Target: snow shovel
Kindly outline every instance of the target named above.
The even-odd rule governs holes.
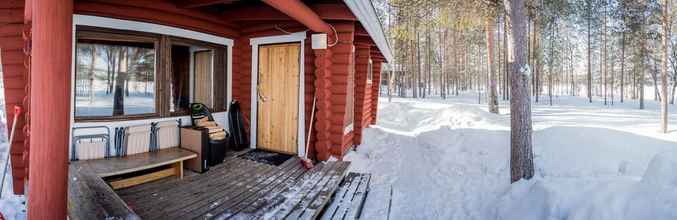
[[[313,99],[313,104],[311,113],[310,124],[307,139],[306,137],[306,142],[305,153],[303,158],[300,158],[302,164],[306,170],[313,168],[313,163],[308,157],[308,153],[311,135],[313,130],[312,128],[314,120],[314,116],[316,104],[316,96],[314,96]]]
[[[19,106],[15,106],[14,110],[14,114],[12,126],[9,139],[8,146],[7,157],[6,155],[5,162],[4,171],[2,176],[2,180],[0,183],[0,198],[2,198],[2,192],[4,192],[4,187],[5,177],[7,172],[7,168],[9,164],[8,161],[9,161],[11,145],[13,141],[16,126],[18,117],[22,112],[22,108]]]

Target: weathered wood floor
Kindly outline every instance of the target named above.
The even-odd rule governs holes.
[[[174,178],[169,178],[137,186],[116,191],[119,196],[127,203],[129,207],[143,219],[243,219],[316,219],[322,210],[338,187],[345,175],[350,162],[333,162],[317,164],[312,170],[305,170],[297,158],[293,158],[278,166],[269,165],[235,157],[229,157],[223,164],[213,167],[206,173],[186,176],[181,180]]]

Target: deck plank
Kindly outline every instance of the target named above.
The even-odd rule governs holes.
[[[294,209],[286,219],[299,219],[303,216],[308,219],[314,219],[317,217],[331,197],[331,193],[335,192],[344,176],[344,172],[348,167],[350,163],[348,162],[335,162],[338,163],[337,168],[330,171],[324,179],[315,187],[309,193]]]
[[[219,214],[209,211],[224,205],[227,206],[248,191],[256,187],[267,179],[283,174],[282,170],[285,168],[277,167],[265,164],[266,169],[265,169],[248,176],[240,181],[232,187],[220,192],[215,192],[205,199],[208,201],[207,205],[201,206],[197,204],[192,204],[191,206],[179,211],[175,219],[184,219],[196,216],[203,216],[206,218]]]
[[[169,193],[165,193],[159,198],[153,201],[153,206],[149,209],[144,210],[143,213],[148,213],[141,216],[153,218],[156,216],[164,216],[177,215],[173,213],[183,209],[192,210],[188,207],[201,205],[205,206],[211,205],[208,199],[219,193],[235,188],[243,181],[251,178],[252,174],[256,174],[268,170],[270,167],[266,165],[243,160],[239,162],[243,165],[231,173],[220,176],[211,175],[200,178],[203,181],[198,181],[197,184],[187,185],[181,185],[175,188]]]
[[[274,188],[263,196],[257,199],[249,205],[230,218],[237,219],[255,219],[258,212],[262,216],[261,211],[273,206],[271,204],[276,203],[275,199],[278,198],[283,198],[280,195],[283,191],[294,186],[296,182],[303,177],[307,173],[304,167],[300,173],[287,179],[282,181],[278,186]],[[320,165],[315,168],[318,169],[324,165]],[[277,203],[282,203],[280,202],[284,200],[279,200]]]
[[[371,175],[367,174],[362,176],[362,180],[359,187],[354,195],[351,206],[345,216],[344,219],[357,219],[361,213],[361,210],[365,202],[368,191],[371,178]]]
[[[146,195],[150,195],[157,192],[163,191],[167,189],[176,187],[180,184],[185,184],[185,182],[177,182],[182,179],[177,178],[173,178],[169,177],[156,181],[150,183],[119,190],[116,192],[122,197],[134,196],[145,197]],[[233,160],[233,158],[248,152],[252,149],[246,149],[239,151],[228,151],[223,163],[216,166],[212,167],[212,170],[220,170],[224,171],[236,168],[230,167],[240,160]],[[194,176],[185,176],[184,179],[187,182],[191,182],[190,179],[194,178]],[[224,169],[219,168],[223,166],[228,167]],[[198,175],[204,175],[202,174],[195,174]]]
[[[217,174],[221,174],[226,177],[231,177],[231,176],[240,174],[240,172],[246,172],[242,169],[245,165],[235,163],[232,167],[235,168],[235,173],[223,174],[218,171],[220,170],[215,170],[215,172],[210,173],[208,172],[203,174],[202,178],[194,177],[187,178],[183,181],[179,181],[174,184],[161,187],[158,188],[156,192],[144,195],[141,193],[137,195],[133,195],[129,197],[124,198],[135,201],[137,208],[141,210],[148,208],[148,203],[158,204],[156,203],[166,200],[172,196],[185,195],[186,192],[182,191],[183,188],[198,188],[202,185],[210,184],[211,182],[216,180],[208,181],[213,178],[213,175]]]
[[[338,220],[357,219],[361,211],[361,209],[365,201],[368,190],[369,184],[371,178],[371,174],[349,173],[346,179],[352,181],[342,183],[340,191],[345,188],[345,192],[343,196],[337,194],[328,209],[324,213],[320,220]]]
[[[317,181],[321,176],[325,172],[332,168],[328,165],[321,163],[310,170],[304,173],[301,178],[294,182],[289,185],[271,197],[267,197],[262,201],[257,201],[261,203],[254,206],[256,209],[249,213],[248,217],[252,219],[263,219],[270,216],[265,215],[270,215],[276,211],[280,206],[284,204],[289,197],[297,193],[300,189],[300,184],[306,182],[313,181]]]
[[[326,169],[321,170],[323,171],[312,174],[313,177],[309,180],[298,183],[301,187],[295,187],[291,190],[287,199],[273,212],[266,215],[272,216],[272,219],[283,219],[287,217],[295,208],[312,190],[317,185],[332,171],[333,171],[337,163],[331,162],[325,165]]]
[[[326,209],[320,220],[331,220],[341,204],[345,201],[347,196],[355,193],[349,190],[356,190],[358,186],[352,187],[354,185],[359,185],[361,180],[362,176],[355,173],[349,173],[346,177],[344,181],[340,186],[338,191],[334,197],[333,202]]]
[[[339,189],[340,184],[345,174],[350,162],[336,162],[320,163],[310,170],[306,170],[301,164],[297,158],[293,158],[278,166],[274,166],[233,156],[229,158],[221,165],[211,168],[208,172],[187,177],[182,180],[176,179],[152,182],[120,191],[123,199],[134,206],[134,211],[144,219],[160,219],[164,220],[177,219],[264,219],[275,218],[282,219],[315,218],[327,205],[335,191]]]
[[[268,179],[265,183],[260,184],[258,188],[251,189],[249,192],[242,196],[240,200],[234,202],[228,206],[222,205],[211,210],[210,209],[210,213],[219,213],[216,218],[219,219],[226,219],[236,214],[247,207],[251,205],[258,199],[263,197],[281,184],[288,179],[294,179],[304,173],[305,169],[300,163],[300,160],[295,158],[290,160],[294,162],[294,164],[291,164],[282,171],[279,176],[274,176]]]
[[[200,182],[206,177],[210,177],[228,175],[233,175],[233,173],[225,173],[231,171],[240,171],[245,165],[239,160],[230,160],[225,162],[225,164],[220,165],[221,169],[216,169],[214,168],[202,174],[193,176],[185,177],[184,180],[171,182],[167,184],[156,184],[150,183],[146,185],[154,185],[148,189],[141,189],[126,193],[126,199],[137,201],[140,203],[144,203],[147,200],[153,200],[159,194],[165,193],[169,194],[174,193],[179,190],[178,187],[192,187],[201,184]]]

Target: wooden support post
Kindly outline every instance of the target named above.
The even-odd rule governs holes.
[[[179,161],[174,164],[175,174],[179,179],[183,179],[183,160]]]
[[[72,28],[73,0],[42,0],[32,2],[33,27],[32,38],[31,86],[31,107],[30,134],[31,152],[29,158],[30,163],[28,201],[28,219],[66,219],[67,211],[68,153],[70,113],[71,102],[70,93],[72,54]]]

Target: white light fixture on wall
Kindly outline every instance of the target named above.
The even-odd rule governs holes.
[[[311,36],[312,42],[312,49],[327,49],[327,34],[325,33],[320,33],[316,34],[312,34]]]

